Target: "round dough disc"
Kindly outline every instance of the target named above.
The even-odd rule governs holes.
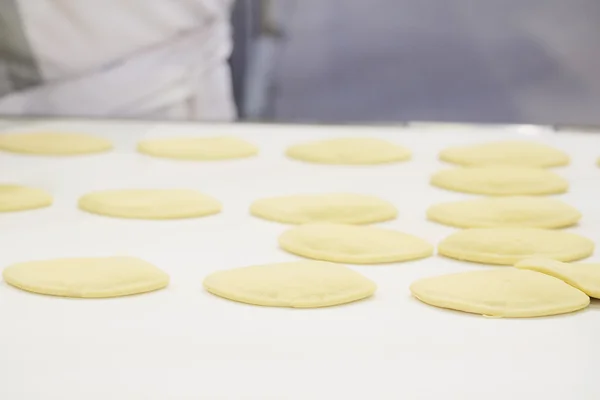
[[[448,148],[442,151],[439,156],[441,160],[448,162],[466,166],[503,165],[539,167],[550,167],[567,165],[569,161],[568,155],[559,150],[541,143],[522,141],[503,141],[497,142]]]
[[[50,206],[53,201],[52,196],[44,190],[20,186],[18,185],[0,185],[0,212],[19,211],[40,208]]]
[[[259,152],[256,146],[241,139],[230,137],[212,137],[208,138],[198,137],[184,137],[180,138],[165,138],[142,140],[138,145],[138,151],[145,154],[158,157],[176,159],[205,161],[244,158],[256,155]]]
[[[515,266],[518,268],[531,270],[546,274],[562,280],[572,286],[582,291],[591,297],[600,298],[600,264],[584,263],[573,263],[571,264],[549,259],[537,258],[521,260]]]
[[[253,266],[216,272],[206,277],[204,284],[205,289],[215,295],[231,300],[255,305],[266,306],[303,308],[312,308],[339,305],[370,297],[376,290],[375,283],[345,266],[331,263],[312,261],[304,261]]]
[[[414,236],[386,229],[364,226],[322,223],[302,225],[287,231],[280,236],[279,243],[284,250],[300,256],[319,260],[355,264],[369,264],[399,262],[429,257],[433,254],[433,246],[421,239]]]
[[[262,199],[255,201],[251,206],[250,210],[253,215],[269,220],[285,223],[298,224],[317,222],[330,222],[352,224],[365,224],[379,222],[394,219],[397,214],[397,210],[392,204],[376,197],[356,194],[333,193],[333,194],[301,195],[286,196]]]
[[[540,168],[497,166],[487,167],[458,168],[441,171],[433,175],[431,181],[432,185],[449,190],[468,193],[500,196],[515,195],[540,195],[562,193],[568,191],[568,182],[561,177],[549,171]]]
[[[414,282],[410,287],[412,294],[424,303],[438,307],[450,309],[496,317],[537,317],[567,313],[582,309],[589,305],[590,299],[586,294],[558,279],[540,273],[512,268],[481,271],[473,271],[427,278]]]
[[[92,213],[114,217],[140,219],[175,219],[199,217],[218,213],[221,209],[220,202],[211,197],[192,190],[178,189],[128,189],[124,190],[109,190],[89,193],[81,197],[79,201],[79,208]]]
[[[85,134],[73,133],[24,133],[22,134],[4,134],[0,135],[0,149],[7,151],[18,153],[45,155],[73,155],[93,153],[108,151],[113,147],[111,142],[106,139]]]
[[[3,277],[6,282],[20,289],[36,293],[58,296],[82,298],[99,298],[124,296],[152,291],[166,287],[169,282],[169,276],[155,266],[140,259],[129,257],[106,257],[102,258],[76,258],[26,262],[12,265],[4,269]]]
[[[517,197],[500,197],[450,202],[433,205],[427,211],[427,215],[430,220],[451,226],[462,228],[511,227],[525,227],[553,229],[566,227],[577,223],[581,217],[579,211],[560,200],[538,197]]]
[[[289,148],[286,153],[291,158],[307,162],[329,164],[381,164],[408,160],[411,156],[411,152],[407,149],[384,140],[372,138],[340,138],[295,145]]]
[[[581,259],[590,256],[594,250],[594,244],[591,240],[575,234],[560,231],[531,228],[482,228],[462,230],[449,236],[438,245],[438,254],[461,260],[482,263],[505,265],[512,265],[523,259],[533,257],[543,257],[563,261],[569,261]]]

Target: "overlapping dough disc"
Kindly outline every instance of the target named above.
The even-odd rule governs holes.
[[[333,193],[329,194],[297,195],[276,197],[257,200],[251,206],[250,210],[253,215],[266,219],[284,223],[299,224],[315,222],[330,222],[352,224],[366,224],[394,219],[397,214],[397,210],[391,203],[373,196],[344,193]]]
[[[427,211],[428,219],[447,225],[462,228],[508,227],[522,227],[545,228],[549,229],[566,227],[577,223],[582,216],[575,208],[559,200],[539,197],[514,196],[516,197],[498,197],[442,203],[431,206]]]
[[[12,265],[4,269],[3,277],[6,282],[18,288],[28,291],[42,294],[68,297],[91,298],[115,297],[142,293],[152,291],[166,287],[169,282],[169,276],[155,266],[140,259],[129,257],[105,257],[103,258],[75,258],[25,262]]]
[[[590,240],[576,234],[561,231],[531,228],[478,228],[459,231],[445,238],[438,246],[438,254],[464,261],[504,265],[513,265],[520,260],[533,257],[543,257],[563,261],[571,261],[581,259],[590,256],[594,250],[594,243]]]
[[[26,210],[46,207],[52,204],[53,200],[51,195],[45,191],[40,189],[26,187],[18,185],[0,185],[0,212],[5,212]]]
[[[45,155],[72,155],[103,152],[109,150],[113,147],[111,142],[106,139],[85,134],[62,132],[41,132],[39,133],[24,133],[0,134],[0,149],[7,151],[18,153]]]
[[[319,260],[346,263],[361,264],[370,264],[396,262],[425,258],[433,254],[433,246],[421,239],[414,236],[387,229],[363,226],[327,223],[305,224],[284,232],[279,239],[280,246],[287,251],[305,257]]]
[[[443,150],[440,154],[440,159],[444,161],[466,166],[503,165],[539,167],[550,167],[566,165],[570,162],[567,154],[562,151],[541,143],[524,141],[500,141],[466,146],[452,147]]]
[[[468,193],[500,196],[517,195],[541,195],[561,193],[568,191],[568,182],[554,173],[541,168],[498,166],[491,166],[487,167],[465,167],[443,170],[433,175],[430,183],[435,186],[449,190]]]
[[[411,152],[405,148],[381,139],[371,138],[338,138],[295,145],[289,148],[286,153],[290,157],[298,160],[315,163],[332,164],[381,164],[408,160],[411,156]]]
[[[532,270],[552,276],[562,280],[574,287],[584,292],[591,297],[600,298],[600,263],[565,263],[551,259],[537,258],[521,260],[515,266],[518,268]]]
[[[174,219],[199,217],[218,213],[221,209],[221,203],[213,198],[193,190],[179,189],[126,189],[122,190],[110,190],[94,192],[82,196],[79,201],[79,207],[86,211],[97,214],[115,217],[141,219]]]
[[[412,294],[424,303],[438,307],[497,317],[535,317],[553,315],[572,312],[587,307],[590,301],[589,297],[581,291],[556,278],[536,272],[511,268],[480,271],[473,271],[427,278],[414,282],[410,287]]]
[[[246,267],[216,272],[208,276],[204,281],[204,286],[210,293],[235,301],[251,304],[265,306],[304,308],[310,308],[330,306],[348,303],[371,296],[376,290],[375,283],[345,266],[331,263],[312,261],[295,262],[272,264]]]
[[[202,161],[243,158],[253,156],[258,153],[258,148],[254,145],[241,139],[232,137],[182,137],[172,138],[167,138],[149,139],[138,142],[138,151],[145,154],[158,157],[187,160],[193,160]]]

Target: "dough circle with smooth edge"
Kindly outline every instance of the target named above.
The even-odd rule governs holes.
[[[11,152],[29,154],[59,156],[63,156],[104,152],[113,148],[112,143],[106,139],[86,134],[65,132],[57,133],[50,132],[46,133],[42,132],[40,133],[18,133],[0,134],[0,149]]]
[[[576,224],[581,217],[580,212],[573,207],[559,200],[541,197],[534,197],[516,196],[514,197],[497,197],[441,203],[431,206],[427,211],[427,216],[430,220],[450,226],[462,228],[511,227],[522,227],[545,228],[550,229],[567,227]]]
[[[431,256],[434,250],[433,246],[418,237],[392,230],[366,226],[326,223],[316,223],[298,226],[283,233],[279,239],[280,247],[289,252],[304,257],[318,260],[345,263],[360,264],[367,264],[388,263],[413,260]]]
[[[567,165],[570,161],[568,155],[562,151],[541,143],[522,141],[501,141],[467,146],[451,147],[441,151],[439,158],[444,161],[461,165],[466,166],[503,165],[538,167],[551,167]]]
[[[98,298],[123,296],[137,294],[161,289],[167,286],[169,282],[169,276],[164,272],[153,265],[138,258],[126,257],[106,257],[102,258],[73,258],[26,262],[12,265],[4,269],[3,274],[4,280],[11,285],[26,291],[49,295],[80,298]]]
[[[431,177],[431,184],[444,189],[460,192],[496,196],[523,195],[543,195],[563,193],[568,190],[568,182],[563,178],[550,171],[541,168],[498,166],[488,167],[462,167],[439,171]]]
[[[307,162],[327,164],[355,165],[366,164],[380,164],[404,161],[409,160],[411,156],[410,150],[381,139],[371,138],[338,138],[295,145],[288,148],[286,153],[290,158]]]
[[[527,269],[546,274],[562,280],[585,293],[589,296],[595,298],[600,298],[600,263],[565,263],[555,260],[539,258],[521,260],[514,266],[521,269]]]
[[[393,204],[373,196],[346,193],[333,193],[331,194],[296,195],[267,198],[255,201],[251,206],[250,210],[253,215],[265,219],[284,223],[297,224],[316,222],[330,222],[352,224],[367,224],[394,219],[398,213]]]
[[[221,203],[216,199],[193,190],[181,189],[125,189],[121,190],[108,190],[89,193],[81,197],[79,201],[79,207],[83,210],[96,214],[114,217],[138,219],[175,219],[201,217],[218,213],[221,209]]]
[[[35,209],[49,206],[52,204],[53,200],[52,196],[44,190],[16,185],[6,185],[0,185],[0,212],[22,211],[23,210]]]
[[[561,261],[570,261],[582,259],[591,255],[594,250],[594,244],[591,240],[576,234],[555,230],[531,228],[475,228],[460,231],[450,235],[441,242],[438,247],[438,254],[460,260],[481,263],[504,265],[513,265],[519,261],[527,258],[538,257],[550,258]]]
[[[244,140],[233,137],[178,137],[174,138],[165,138],[149,139],[143,140],[138,143],[138,152],[157,157],[186,160],[205,161],[244,158],[253,156],[258,154],[258,148],[254,145]]]
[[[541,273],[513,268],[473,271],[439,276],[421,279],[413,283],[410,287],[412,294],[421,301],[427,304],[438,307],[495,317],[509,317],[513,318],[546,316],[567,313],[583,309],[589,305],[590,299],[586,294],[558,279]]]
[[[204,283],[206,290],[215,295],[234,301],[256,305],[265,306],[303,308],[312,308],[338,305],[348,303],[369,297],[376,291],[375,283],[345,266],[338,264],[314,261],[294,262],[271,264],[245,267],[215,272],[205,278]]]

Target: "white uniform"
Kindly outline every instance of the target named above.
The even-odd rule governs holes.
[[[233,120],[235,116],[228,59],[232,46],[230,20],[231,0],[3,0],[0,4],[0,114],[68,115],[105,117],[110,116],[128,116],[176,119]]]

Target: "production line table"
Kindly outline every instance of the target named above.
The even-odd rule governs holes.
[[[425,211],[433,203],[476,197],[435,188],[427,183],[432,173],[449,166],[437,160],[438,151],[451,145],[520,138],[544,142],[565,150],[572,158],[571,166],[553,169],[571,182],[570,192],[557,197],[578,208],[584,216],[579,225],[568,230],[600,242],[600,170],[595,163],[600,154],[600,135],[573,131],[557,133],[546,127],[404,126],[331,126],[247,124],[210,124],[68,120],[37,120],[29,122],[0,121],[0,131],[70,131],[94,134],[112,140],[116,149],[104,154],[56,158],[0,153],[0,183],[15,183],[46,189],[56,198],[51,208],[0,215],[0,270],[15,262],[52,258],[127,255],[148,260],[171,275],[169,288],[144,295],[98,300],[56,298],[26,293],[0,282],[0,399],[130,399],[515,399],[600,399],[600,388],[595,367],[600,356],[600,303],[594,301],[587,310],[567,315],[533,319],[496,319],[433,308],[411,297],[407,286],[421,277],[493,267],[459,262],[437,256],[412,262],[381,265],[349,266],[375,281],[379,289],[372,298],[343,306],[318,309],[287,309],[250,306],[215,297],[202,289],[202,278],[214,270],[300,259],[277,248],[277,237],[290,226],[252,217],[247,209],[255,198],[301,193],[352,192],[375,195],[392,202],[399,209],[398,219],[378,225],[420,236],[434,244],[456,230],[426,220]],[[117,188],[192,188],[222,200],[224,211],[212,217],[170,221],[125,220],[88,214],[77,209],[77,198],[90,191]],[[363,136],[383,138],[406,146],[414,152],[412,161],[378,166],[329,166],[303,163],[285,158],[284,151],[290,144],[326,138]],[[136,143],[143,138],[186,135],[209,136],[229,135],[244,138],[260,147],[259,157],[215,162],[175,161],[144,156],[135,151]],[[600,249],[589,260],[600,261]]]

